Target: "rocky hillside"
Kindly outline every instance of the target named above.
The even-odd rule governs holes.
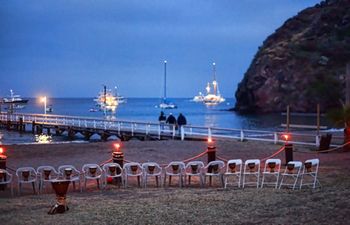
[[[289,104],[293,112],[315,112],[316,104],[320,102],[322,111],[340,104],[344,98],[346,62],[350,62],[350,0],[328,0],[302,11],[297,15],[287,20],[284,24],[265,40],[255,56],[243,79],[239,85],[235,95],[237,100],[235,110],[243,113],[262,112],[277,112],[284,111]]]

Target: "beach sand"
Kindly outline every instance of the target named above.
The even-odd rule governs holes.
[[[55,196],[49,189],[46,194],[33,195],[29,187],[25,188],[23,196],[10,197],[9,191],[0,191],[0,220],[2,224],[254,224],[258,223],[271,224],[347,224],[350,218],[350,177],[349,173],[350,165],[350,153],[341,151],[319,154],[314,153],[309,147],[295,146],[294,159],[302,161],[312,158],[319,158],[321,162],[319,178],[323,188],[295,190],[286,189],[276,190],[270,187],[261,189],[251,187],[243,189],[234,188],[222,189],[217,181],[210,187],[200,188],[197,181],[191,187],[181,188],[177,187],[176,179],[172,187],[158,188],[152,184],[146,189],[136,187],[136,182],[131,182],[129,187],[125,189],[110,184],[106,191],[97,190],[95,183],[91,182],[86,190],[81,193],[70,189],[68,196],[69,211],[65,214],[49,216],[47,212],[55,202]],[[111,158],[111,153],[113,149],[113,142],[97,142],[91,143],[17,145],[5,146],[8,158],[7,166],[13,169],[23,166],[30,166],[51,165],[55,167],[65,164],[71,164],[80,169],[84,163],[101,163]],[[207,143],[198,141],[179,141],[175,140],[161,141],[142,141],[132,140],[121,144],[126,160],[140,162],[152,161],[164,164],[177,160],[184,160],[199,154],[207,149]],[[217,156],[227,159],[239,158],[243,160],[256,158],[261,159],[267,157],[277,151],[281,146],[270,143],[250,141],[244,142],[233,140],[218,140],[214,142],[217,149]],[[284,162],[284,152],[276,156]],[[198,159],[207,162],[207,154]]]

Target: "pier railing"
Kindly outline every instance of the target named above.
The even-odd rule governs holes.
[[[17,122],[21,120],[26,124],[37,124],[61,127],[73,127],[78,130],[90,130],[105,131],[120,134],[127,131],[131,136],[143,134],[144,135],[150,135],[158,137],[160,140],[162,136],[174,138],[187,139],[205,139],[209,138],[218,139],[235,139],[241,141],[250,140],[271,142],[272,143],[285,143],[286,141],[283,137],[286,132],[281,131],[251,130],[200,126],[190,125],[186,125],[179,128],[173,125],[163,124],[156,122],[151,122],[115,119],[108,119],[89,117],[71,116],[44,114],[36,114],[18,113],[12,114],[4,113],[0,113],[0,120],[3,122]],[[289,143],[308,145],[319,146],[321,136],[328,132],[333,134],[331,146],[337,146],[342,144],[343,139],[342,132],[329,130],[317,133],[314,129],[313,131],[293,132],[289,132],[288,135],[290,138]]]

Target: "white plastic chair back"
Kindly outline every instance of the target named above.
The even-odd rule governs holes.
[[[180,175],[184,173],[185,165],[186,167],[185,163],[184,163],[180,161],[173,161],[169,163],[164,169],[166,175],[170,175],[175,176]]]
[[[58,167],[58,170],[60,178],[63,179],[69,180],[71,181],[73,185],[73,189],[75,190],[75,182],[78,181],[79,183],[79,188],[81,193],[82,191],[81,180],[80,175],[81,175],[80,171],[79,171],[72,165],[62,165]]]
[[[226,171],[224,175],[225,177],[225,183],[224,188],[227,188],[227,184],[228,186],[230,184],[229,179],[231,177],[236,177],[238,178],[237,180],[239,181],[231,183],[233,184],[237,183],[237,186],[240,187],[241,183],[242,163],[243,164],[242,160],[240,159],[232,159],[227,162]]]
[[[128,177],[137,177],[138,181],[138,185],[141,186],[141,182],[140,180],[143,176],[143,169],[140,163],[135,162],[132,162],[124,164],[123,169],[125,178],[124,179],[124,186],[127,187],[128,185]]]
[[[303,162],[297,161],[289,161],[284,171],[281,175],[281,182],[279,188],[283,187],[281,186],[285,186],[292,187],[294,190],[296,186],[301,173],[302,163]],[[287,180],[291,180],[293,182],[291,182]]]
[[[11,194],[13,197],[13,184],[12,182],[13,178],[12,174],[10,174],[7,170],[3,169],[0,169],[0,185],[5,185],[9,184],[10,186]]]
[[[192,161],[188,163],[187,164],[185,167],[185,171],[186,175],[196,176],[197,174],[197,176],[202,174],[202,170],[204,167],[204,163],[201,161]]]
[[[84,164],[82,168],[83,174],[84,172],[84,177],[87,179],[99,179],[102,175],[102,171],[101,167],[97,164]]]
[[[183,178],[182,180],[184,173],[186,164],[180,161],[171,161],[164,169],[164,187],[166,183],[166,179],[168,175],[169,177],[169,185],[171,185],[171,177],[174,176],[178,176],[179,178],[179,186],[182,187],[183,183]]]
[[[84,187],[86,191],[87,180],[96,180],[97,184],[97,187],[100,188],[100,186],[99,181],[102,176],[102,171],[101,167],[97,164],[85,164],[82,166],[82,170],[84,178]]]
[[[54,167],[50,166],[39,166],[37,169],[37,175],[39,176],[40,180],[47,181],[49,181],[53,179],[56,179],[58,175],[58,173],[55,169]]]
[[[262,177],[261,187],[265,186],[263,185],[274,185],[276,189],[278,186],[279,177],[281,165],[281,160],[279,159],[267,159],[265,162],[263,173],[263,179]],[[266,179],[272,179],[272,178],[276,180],[274,182],[270,181],[266,182]]]
[[[62,165],[58,167],[58,171],[60,175],[64,179],[68,179],[72,181],[76,180],[80,180],[80,174],[81,174],[79,170],[78,170],[72,165]],[[70,176],[67,172],[67,169],[71,169],[72,172]]]
[[[37,175],[36,170],[32,167],[21,167],[16,170],[16,174],[18,181],[18,182],[23,183],[29,183],[36,182],[37,180]]]
[[[225,166],[225,163],[223,161],[219,160],[215,160],[210,162],[204,167],[205,175],[210,176],[217,176],[223,173],[224,172],[223,170]],[[210,169],[208,168],[211,168],[211,172],[207,171]]]
[[[45,183],[51,183],[51,180],[57,179],[59,174],[58,173],[55,169],[54,167],[46,165],[47,166],[39,166],[37,169],[37,174],[39,178],[39,194],[44,187]]]
[[[117,163],[108,163],[103,165],[103,170],[106,177],[111,177],[113,178],[118,177],[122,177],[123,173],[123,168]]]
[[[21,188],[22,184],[25,184],[32,183],[34,193],[36,193],[35,186],[35,185],[37,181],[37,175],[36,170],[32,167],[21,167],[16,170],[16,174],[18,183],[18,189],[19,195],[21,192]]]
[[[246,160],[244,164],[243,181],[243,188],[244,188],[246,184],[252,184],[256,185],[257,189],[259,187],[260,169],[260,160],[258,159],[248,159],[250,160]],[[246,181],[248,177],[252,177],[257,180],[254,181]]]
[[[143,173],[144,183],[144,187],[148,186],[147,185],[148,176],[149,177],[155,177],[157,186],[159,185],[159,183],[158,179],[161,180],[162,168],[157,163],[153,162],[146,162],[148,163],[143,163],[142,166],[144,174]]]
[[[191,178],[192,176],[196,176],[199,177],[200,185],[202,188],[203,184],[203,176],[202,171],[204,167],[204,163],[201,161],[192,161],[188,163],[187,164],[185,167],[185,176],[188,177],[188,183],[190,186],[191,182]]]
[[[203,169],[204,173],[204,184],[206,184],[206,177],[209,176],[209,183],[211,186],[212,182],[212,177],[219,177],[220,181],[222,186],[224,186],[223,174],[224,172],[225,164],[223,161],[219,160],[209,162]]]
[[[301,174],[300,188],[301,190],[302,186],[306,186],[311,185],[313,189],[316,188],[317,183],[321,188],[321,185],[317,177],[318,177],[319,163],[319,159],[317,158],[315,159],[310,159],[305,161],[303,166],[303,170]],[[308,177],[312,178],[311,179],[311,182],[303,181]]]

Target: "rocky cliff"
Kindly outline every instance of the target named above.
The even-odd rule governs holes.
[[[255,56],[243,79],[239,84],[236,93],[236,103],[235,110],[243,113],[260,112],[277,112],[284,111],[289,104],[293,112],[315,112],[316,104],[320,103],[322,111],[340,104],[341,100],[344,99],[346,63],[350,62],[350,0],[328,0],[302,11],[292,18],[288,19],[285,23],[264,41]]]

